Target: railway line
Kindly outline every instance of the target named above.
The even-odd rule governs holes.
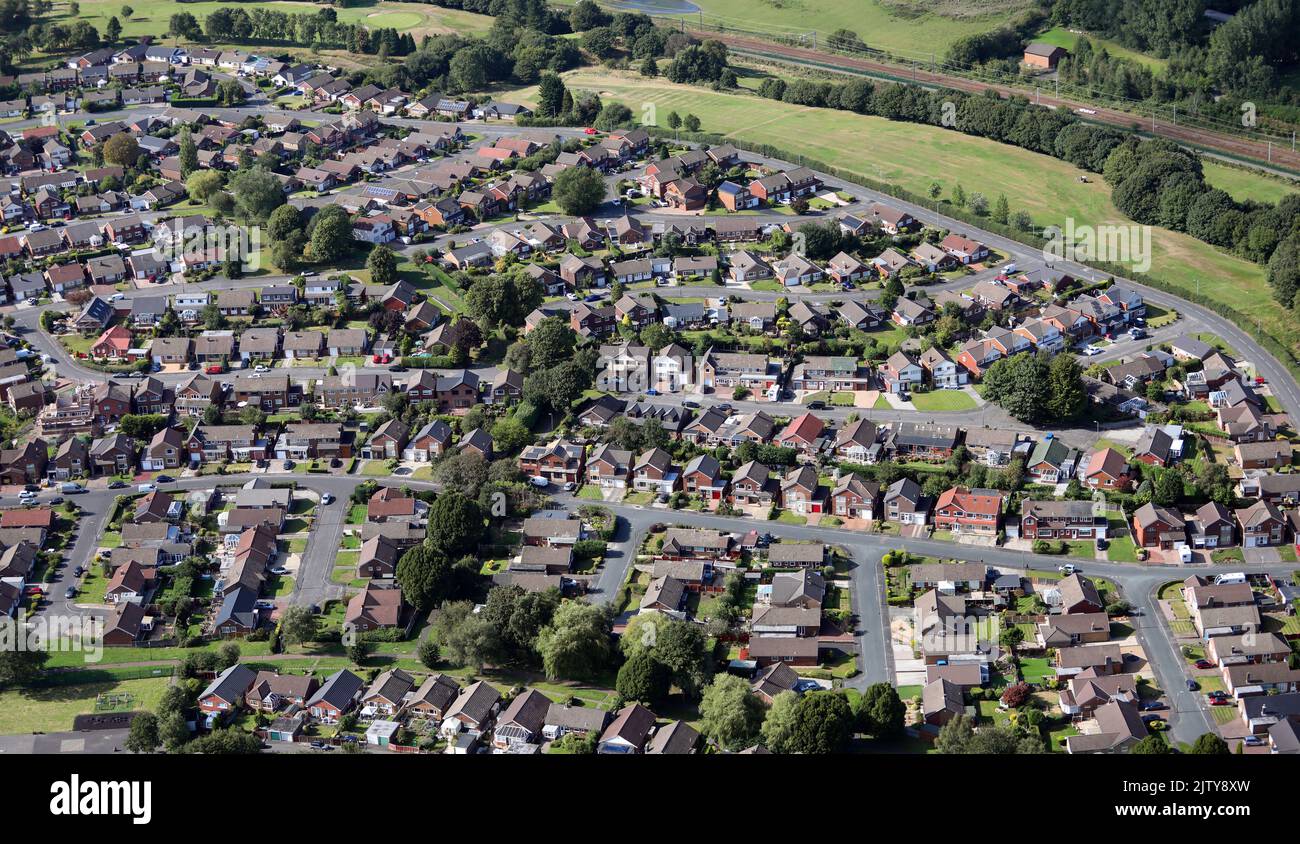
[[[1040,92],[1034,99],[1037,104],[1067,109],[1075,113],[1086,108],[1085,120],[1124,129],[1134,129],[1181,143],[1275,168],[1284,168],[1300,173],[1300,153],[1287,147],[1190,126],[1181,126],[1169,121],[1147,120],[1137,114]],[[695,30],[700,34],[720,41],[736,52],[786,60],[796,63],[836,67],[891,79],[975,93],[993,90],[1003,97],[1028,96],[1024,90],[1007,84],[983,82],[956,75],[927,70],[917,65],[908,67],[865,58],[823,52],[753,37],[704,28]]]

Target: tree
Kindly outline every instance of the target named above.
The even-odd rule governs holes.
[[[1082,416],[1088,405],[1087,391],[1082,380],[1083,372],[1078,360],[1072,354],[1057,354],[1052,359],[1048,370],[1049,392],[1048,412],[1050,420],[1055,422],[1075,420]]]
[[[496,450],[502,454],[510,454],[518,451],[533,441],[533,434],[518,418],[511,416],[503,418],[493,425],[491,434]]]
[[[480,613],[475,613],[473,602],[459,601],[445,604],[433,622],[432,632],[449,662],[458,666],[467,666],[478,672],[490,661],[499,650],[499,640],[497,631],[490,621]]]
[[[108,43],[116,43],[121,36],[122,28],[121,21],[115,16],[111,16],[108,21],[105,28],[105,37]]]
[[[549,317],[538,322],[536,326],[527,336],[527,344],[531,352],[531,365],[534,370],[546,370],[572,358],[577,341],[577,337],[568,320],[560,317]]]
[[[239,645],[234,642],[225,642],[218,648],[218,666],[222,670],[238,663],[240,659],[241,653]]]
[[[286,643],[295,645],[314,640],[316,633],[316,620],[309,607],[298,605],[294,605],[287,608],[282,615],[280,625],[280,632]]]
[[[141,154],[139,144],[131,133],[123,131],[111,135],[102,142],[101,147],[104,161],[109,164],[113,164],[128,168],[134,168]]]
[[[206,202],[224,186],[224,177],[220,171],[212,170],[197,170],[189,175],[185,182],[187,194],[193,199],[200,202]]]
[[[655,658],[665,665],[672,673],[673,682],[689,696],[697,695],[707,681],[712,667],[712,662],[704,629],[699,625],[686,621],[667,619],[659,621],[656,627],[654,649]]]
[[[700,119],[692,113],[688,113],[683,120],[683,128],[689,132],[696,132],[700,131],[701,125]]]
[[[436,551],[448,557],[455,558],[476,551],[484,529],[484,515],[476,501],[459,492],[451,491],[440,495],[429,508],[428,514],[427,543]]]
[[[129,5],[123,5],[121,8],[122,17],[128,20],[132,18],[134,11],[133,7]]]
[[[781,754],[793,752],[792,741],[797,722],[796,711],[801,698],[793,691],[785,691],[778,694],[773,700],[768,710],[761,729],[763,744],[774,753]]]
[[[395,573],[395,579],[401,587],[406,600],[423,610],[431,609],[443,598],[451,575],[451,564],[449,558],[428,545],[428,541],[409,549],[399,558]]]
[[[717,676],[704,691],[700,706],[702,732],[726,750],[738,750],[753,744],[760,731],[764,716],[763,705],[751,691],[747,681],[737,676],[723,674]]]
[[[335,262],[351,250],[353,242],[351,224],[346,210],[337,205],[326,205],[312,218],[309,240],[310,255],[314,260],[322,262]]]
[[[542,657],[544,672],[548,679],[591,679],[607,664],[611,650],[610,638],[612,629],[613,614],[611,605],[598,606],[576,601],[565,601],[558,608],[551,623],[540,632],[538,639],[538,650]]]
[[[258,166],[239,170],[232,176],[229,183],[230,189],[240,213],[249,221],[264,222],[275,209],[285,203],[285,196],[282,186],[274,174]]]
[[[179,144],[178,161],[181,174],[183,180],[188,180],[191,174],[199,170],[199,162],[197,152],[197,146],[190,131],[186,130],[180,135]]]
[[[287,238],[302,230],[302,221],[300,211],[294,206],[287,203],[274,209],[267,218],[266,231],[269,240],[274,244]]]
[[[394,284],[397,279],[397,260],[391,249],[382,244],[375,244],[372,248],[367,259],[366,265],[371,274],[372,284],[386,286]]]
[[[124,747],[132,753],[145,754],[154,753],[162,743],[159,727],[159,718],[152,712],[139,712],[132,718],[128,736],[124,743]]]
[[[6,648],[0,651],[0,689],[8,687],[26,684],[40,671],[48,658],[48,651],[18,650]]]
[[[538,95],[538,115],[542,117],[558,117],[562,112],[566,89],[560,77],[554,73],[543,73],[540,77]]]
[[[1152,732],[1136,743],[1131,750],[1131,754],[1142,755],[1165,755],[1173,752],[1164,737],[1160,733]]]
[[[417,658],[423,666],[431,670],[435,668],[440,664],[441,656],[438,645],[432,638],[427,637],[419,641],[416,650],[416,654]]]
[[[1002,407],[1018,420],[1032,424],[1050,421],[1052,398],[1050,393],[1049,360],[1046,354],[1018,354],[995,362],[984,375],[985,388],[984,397]]]
[[[862,731],[878,739],[894,737],[903,732],[906,707],[891,683],[877,683],[870,686],[864,691],[858,710],[858,722]]]
[[[606,183],[602,174],[593,168],[583,167],[570,167],[563,170],[556,176],[552,192],[555,200],[566,213],[572,215],[584,215],[592,211],[605,201],[607,189]]]
[[[159,726],[159,738],[168,753],[178,753],[190,739],[190,733],[184,713],[180,711],[173,711],[161,718]]]
[[[647,650],[636,653],[621,666],[617,675],[615,687],[617,691],[625,700],[641,702],[652,705],[661,701],[667,696],[671,682],[671,672]]]
[[[1206,733],[1198,737],[1191,747],[1190,753],[1204,755],[1229,755],[1229,750],[1227,743],[1218,735],[1214,733]]]
[[[639,68],[640,75],[649,78],[656,78],[659,74],[658,65],[654,57],[647,55],[642,62]]]
[[[794,723],[785,752],[812,754],[829,754],[844,751],[853,735],[854,716],[846,697],[841,692],[812,692],[800,699],[794,711]]]

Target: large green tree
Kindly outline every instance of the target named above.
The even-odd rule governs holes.
[[[593,168],[580,166],[565,168],[556,176],[552,192],[553,198],[564,212],[571,215],[585,215],[595,210],[606,199],[607,187],[603,174]]]
[[[542,630],[538,639],[538,649],[542,656],[544,672],[548,679],[590,680],[607,666],[611,653],[611,640],[613,613],[610,605],[598,606],[577,601],[564,601],[556,611],[552,623]]]
[[[906,708],[893,685],[889,683],[877,683],[869,686],[864,692],[858,708],[859,724],[864,732],[876,738],[887,738],[899,735],[903,732]]]
[[[702,732],[726,750],[738,750],[752,745],[759,734],[764,714],[763,704],[752,693],[746,680],[733,675],[722,674],[717,676],[704,691],[700,706]]]

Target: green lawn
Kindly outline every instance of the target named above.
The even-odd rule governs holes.
[[[75,715],[94,713],[97,695],[107,693],[133,695],[131,709],[151,711],[156,707],[171,678],[161,677],[78,685],[45,687],[0,692],[0,734],[14,734],[38,732],[58,732],[72,730]]]
[[[1130,536],[1124,536],[1108,540],[1107,559],[1112,562],[1134,563],[1138,562],[1136,554],[1136,547]]]
[[[1256,170],[1237,167],[1208,160],[1204,160],[1203,168],[1206,181],[1214,187],[1224,190],[1239,201],[1251,200],[1274,204],[1288,194],[1300,191],[1300,184],[1294,181],[1271,176]]]
[[[924,412],[950,412],[971,410],[977,407],[975,400],[965,391],[957,390],[936,390],[929,392],[912,393],[910,398],[916,410]]]
[[[692,0],[702,14],[691,14],[691,22],[701,21],[709,27],[742,28],[777,34],[806,34],[812,29],[824,34],[840,28],[852,30],[871,47],[911,56],[942,56],[947,47],[958,38],[997,29],[1030,5],[1022,0],[995,0],[991,2],[956,0],[940,3],[887,0],[857,0],[853,2],[813,3],[790,0],[779,2],[755,2],[751,0]]]
[[[363,23],[372,28],[395,28],[404,33],[410,32],[418,43],[423,36],[456,33],[466,35],[484,34],[491,27],[492,17],[416,3],[392,2],[372,2],[350,8],[341,6],[336,8],[338,21],[346,23]],[[86,20],[103,33],[110,16],[118,18],[125,36],[156,35],[166,31],[170,15],[176,12],[176,4],[170,0],[140,0],[130,3],[133,13],[129,19],[122,16],[121,9],[124,4],[115,0],[81,0],[79,16],[69,15],[66,3],[58,5],[50,20]],[[201,21],[212,11],[230,6],[226,3],[203,0],[199,2],[186,2],[185,9]],[[277,2],[274,10],[286,13],[311,13],[327,5],[308,2]]]
[[[1045,678],[1055,677],[1055,669],[1046,657],[1021,658],[1021,672],[1025,681],[1031,683],[1040,683]]]
[[[1163,69],[1167,64],[1166,60],[1132,50],[1112,41],[1088,35],[1089,40],[1095,50],[1104,47],[1112,56],[1145,65],[1155,71]],[[1034,41],[1057,45],[1072,51],[1080,36],[1063,27],[1057,27],[1032,37]]]

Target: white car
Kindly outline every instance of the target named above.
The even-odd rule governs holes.
[[[322,505],[328,505],[334,501],[334,497],[331,493],[327,492],[322,495],[321,500]]]
[[[37,498],[37,493],[26,490],[19,493],[19,499],[24,502],[33,501]]]
[[[258,365],[253,369],[257,373],[265,373],[270,371],[269,368],[264,365]]]
[[[1087,345],[1083,350],[1083,353],[1087,356],[1094,356],[1102,353],[1102,349],[1091,345]]]

